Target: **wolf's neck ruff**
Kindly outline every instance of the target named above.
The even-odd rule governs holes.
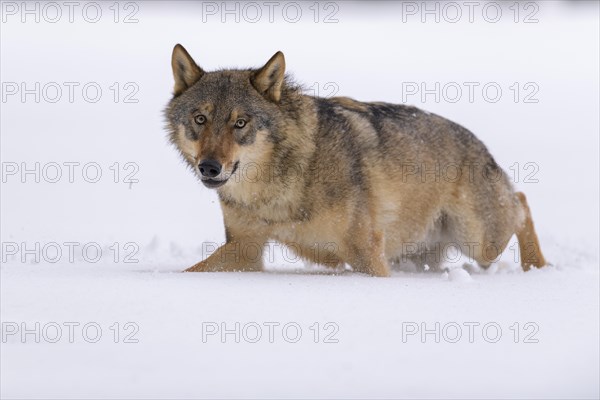
[[[256,214],[256,217],[271,223],[278,221],[303,220],[310,218],[311,210],[310,199],[296,195],[305,191],[310,186],[318,172],[311,164],[315,156],[314,134],[317,130],[316,117],[299,120],[278,120],[271,124],[274,129],[271,134],[267,132],[259,132],[256,142],[246,159],[242,159],[234,181],[218,189],[218,194],[224,207],[237,207]],[[289,107],[290,114],[299,107],[303,109],[315,108],[312,99],[295,91],[287,92],[294,98],[287,98],[285,91],[280,104],[284,107]]]

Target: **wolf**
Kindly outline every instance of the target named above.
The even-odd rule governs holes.
[[[524,270],[545,265],[525,194],[515,191],[507,175],[498,165],[484,144],[465,128],[444,118],[408,105],[359,101],[346,97],[321,98],[308,95],[287,75],[284,54],[278,51],[259,69],[227,69],[205,72],[179,43],[173,49],[171,63],[175,82],[173,96],[165,110],[169,139],[203,185],[217,191],[223,215],[226,240],[215,252],[185,271],[259,271],[263,269],[263,249],[268,241],[275,241],[288,246],[306,261],[334,268],[351,267],[353,271],[379,277],[389,276],[392,264],[402,258],[426,269],[440,267],[444,245],[454,244],[484,269],[499,257],[514,233],[518,238],[521,264]]]

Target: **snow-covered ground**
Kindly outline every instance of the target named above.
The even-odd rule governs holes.
[[[101,3],[102,14],[95,24],[94,6],[84,2],[74,9],[70,23],[68,6],[58,1],[61,19],[51,6],[27,4],[41,15],[21,14],[22,2],[3,2],[0,46],[2,93],[0,157],[2,163],[0,305],[0,398],[328,397],[333,398],[599,398],[599,381],[599,30],[598,3],[503,3],[501,15],[494,24],[496,3],[477,3],[470,16],[468,2],[444,3],[322,3],[316,16],[313,3],[301,3],[299,22],[293,3],[257,4],[262,15],[243,3],[119,3],[117,16],[112,2]],[[306,266],[285,248],[271,243],[267,253],[268,273],[179,274],[225,239],[216,194],[200,186],[166,141],[161,112],[172,90],[170,52],[177,41],[183,44],[203,68],[261,66],[276,50],[284,51],[289,72],[322,97],[334,92],[359,99],[411,103],[454,120],[475,132],[528,196],[544,252],[553,267],[523,273],[515,262],[514,246],[488,271],[415,272],[405,267],[386,280],[345,272],[333,276],[317,266]],[[239,10],[239,23],[222,9]],[[438,93],[424,95],[422,88]]]

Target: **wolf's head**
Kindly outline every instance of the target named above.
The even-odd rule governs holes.
[[[260,163],[267,159],[280,134],[277,126],[281,116],[279,104],[282,100],[282,91],[285,91],[285,61],[282,52],[277,52],[261,69],[235,70],[224,70],[213,72],[206,72],[200,68],[181,45],[177,44],[173,49],[172,66],[175,81],[174,95],[165,112],[172,142],[199,177],[204,185],[210,188],[215,188],[225,185],[239,168],[250,162]]]

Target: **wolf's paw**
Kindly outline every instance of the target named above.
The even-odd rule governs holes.
[[[205,272],[209,271],[208,267],[207,266],[204,262],[200,262],[183,271],[184,272]]]
[[[204,260],[185,270],[182,272],[258,272],[263,270],[262,263],[235,264],[215,264],[209,263]]]

